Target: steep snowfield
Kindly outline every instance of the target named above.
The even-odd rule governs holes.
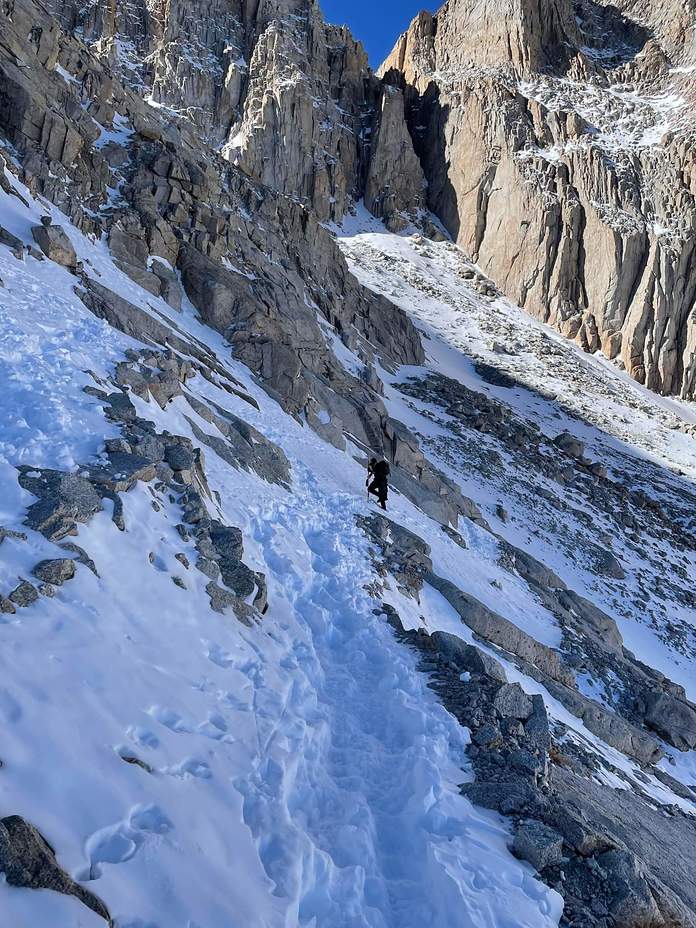
[[[503,537],[534,554],[575,589],[581,590],[617,621],[627,647],[641,660],[683,685],[692,700],[696,695],[693,668],[696,639],[696,614],[682,594],[693,589],[696,566],[694,551],[680,557],[658,533],[641,537],[639,543],[618,533],[612,514],[590,506],[571,483],[564,489],[529,469],[529,460],[503,451],[484,436],[457,437],[435,390],[423,398],[403,387],[427,378],[428,372],[444,374],[474,390],[501,401],[551,438],[567,430],[585,441],[588,455],[658,500],[676,506],[687,519],[692,517],[693,483],[696,473],[696,408],[693,404],[660,398],[641,387],[600,356],[590,357],[502,297],[483,298],[471,283],[475,269],[452,244],[427,242],[419,236],[400,237],[372,230],[362,233],[356,223],[340,240],[355,275],[368,286],[387,295],[411,315],[425,337],[427,368],[403,368],[394,375],[381,371],[388,385],[389,410],[421,436],[428,455],[480,505],[487,519]],[[556,644],[539,606],[517,615],[507,574],[501,589],[489,586],[487,599],[468,572],[456,581],[501,612],[543,642]],[[623,581],[599,576],[593,560],[597,547],[609,546],[625,565],[627,576]],[[696,753],[667,752],[676,756],[676,766],[663,766],[686,783],[693,783]],[[549,712],[588,738],[582,726],[546,696]],[[511,516],[503,522],[496,511],[500,504]],[[535,693],[541,688],[529,679],[524,688]],[[655,795],[665,795],[662,786],[655,783]],[[491,563],[496,562],[496,551],[488,551]],[[501,387],[500,375],[509,380]],[[670,591],[663,582],[676,584]]]
[[[473,778],[466,753],[468,736],[437,700],[411,651],[397,642],[379,607],[384,600],[397,608],[406,627],[446,630],[472,641],[452,607],[430,586],[417,603],[394,584],[377,598],[370,546],[355,517],[375,511],[365,497],[363,469],[351,455],[334,449],[279,409],[186,301],[181,315],[141,290],[114,267],[104,246],[67,227],[88,274],[208,346],[259,406],[258,410],[199,376],[188,385],[193,397],[239,415],[282,448],[293,466],[291,491],[237,469],[206,448],[206,476],[218,499],[218,519],[243,530],[246,563],[268,575],[270,607],[261,624],[250,628],[210,611],[205,576],[181,561],[195,562],[194,544],[176,533],[181,507],[175,498],[140,484],[124,496],[125,533],[102,511],[75,538],[94,561],[99,577],[80,565],[76,578],[50,598],[1,618],[2,814],[19,813],[41,829],[67,871],[105,900],[119,928],[411,928],[550,928],[560,920],[563,900],[510,854],[508,825],[459,795],[458,785]],[[501,536],[530,550],[617,619],[630,649],[695,694],[693,671],[693,614],[670,587],[646,603],[638,597],[640,572],[652,583],[673,555],[649,537],[647,555],[617,539],[615,550],[628,570],[625,582],[598,578],[583,542],[588,528],[569,515],[557,525],[552,501],[527,496],[529,474],[512,454],[494,457],[484,437],[479,448],[458,436],[437,395],[410,389],[437,372],[503,402],[552,437],[566,428],[584,439],[593,458],[644,483],[671,503],[696,475],[695,408],[651,395],[599,358],[590,358],[504,300],[482,297],[472,284],[471,268],[454,246],[387,234],[373,221],[370,232],[344,229],[341,245],[359,278],[407,309],[426,336],[427,366],[382,373],[390,412],[420,433],[426,454],[472,497]],[[125,350],[138,344],[90,315],[74,292],[75,277],[48,261],[18,260],[0,244],[0,365],[4,385],[0,431],[0,525],[20,531],[31,496],[17,485],[16,464],[76,469],[95,457],[117,429],[104,418],[101,401],[81,388],[108,380]],[[561,645],[559,624],[521,578],[504,569],[496,537],[470,522],[460,524],[463,548],[396,492],[390,504],[389,518],[424,537],[432,549],[433,568],[551,648]],[[568,727],[568,738],[597,754],[597,780],[620,790],[639,784],[656,802],[694,812],[694,806],[601,741],[538,683],[504,661],[509,679],[544,697],[550,717]],[[104,922],[69,896],[9,887],[2,881],[0,903],[7,928],[98,926]],[[40,558],[61,556],[57,547],[30,530],[26,541],[2,541],[0,589],[12,589]],[[139,415],[173,434],[195,438],[192,425],[219,435],[180,395],[165,410],[132,396]],[[0,191],[2,224],[27,243],[46,204],[28,206]],[[678,761],[663,767],[686,784],[695,780],[696,754],[671,751]],[[600,542],[610,527],[599,510],[590,520]],[[349,369],[360,362],[336,338],[337,353]],[[586,693],[612,702],[595,680],[586,679]],[[123,762],[134,755],[151,769]],[[669,637],[678,624],[683,647]],[[693,552],[684,575],[694,577]]]
[[[426,337],[426,350],[432,367],[501,400],[559,433],[571,419],[562,413],[570,412],[574,430],[583,429],[579,434],[597,442],[610,438],[646,453],[668,468],[681,469],[692,478],[696,477],[695,432],[683,426],[696,423],[696,404],[659,396],[636,383],[600,354],[591,356],[504,298],[482,299],[464,274],[476,270],[455,245],[424,240],[420,235],[398,236],[387,233],[376,220],[363,232],[360,214],[346,223],[339,241],[357,276],[372,289],[385,293],[412,316]],[[516,390],[504,389],[483,382],[473,368],[473,359],[486,360],[518,381]]]
[[[105,900],[119,928],[208,928],[306,926],[401,928],[428,925],[543,928],[558,924],[562,900],[508,852],[509,829],[497,816],[474,808],[456,789],[468,777],[467,734],[443,708],[416,669],[416,656],[396,642],[367,587],[373,579],[367,540],[354,519],[369,511],[362,468],[280,411],[241,365],[231,362],[220,337],[199,325],[189,304],[180,317],[115,270],[103,246],[69,231],[87,271],[146,309],[162,314],[212,347],[223,365],[259,403],[258,411],[199,377],[192,381],[191,392],[237,413],[282,447],[292,463],[292,492],[235,469],[206,449],[206,475],[219,495],[219,518],[243,530],[247,562],[268,575],[270,608],[261,625],[251,628],[210,611],[203,576],[174,555],[196,556],[175,530],[181,514],[175,499],[139,484],[124,497],[125,533],[118,530],[104,511],[74,538],[94,561],[99,577],[80,565],[75,579],[50,598],[1,618],[3,747],[0,792],[4,814],[19,813],[42,830],[68,872]],[[19,531],[32,498],[17,485],[15,464],[74,469],[97,455],[115,429],[102,416],[99,399],[82,393],[83,386],[108,379],[111,367],[134,342],[91,316],[74,293],[75,278],[48,261],[18,260],[0,245],[0,358],[4,384],[0,432],[1,524]],[[2,923],[15,928],[97,926],[104,922],[71,897],[11,887],[0,881]],[[501,574],[489,541],[472,532],[471,548],[464,553],[401,497],[396,499],[391,517],[421,529],[437,543],[441,571],[462,572],[482,595]],[[10,590],[41,557],[59,557],[61,550],[30,530],[26,541],[3,541],[0,582]],[[179,396],[166,410],[133,397],[139,414],[175,434],[192,435],[190,420],[214,432]],[[28,207],[0,192],[2,223],[27,243],[45,205]],[[536,606],[524,584],[507,581],[510,614],[520,619]],[[537,608],[539,635],[554,640],[553,619]],[[448,606],[434,595],[431,615],[446,618]],[[122,759],[138,756],[152,772]]]

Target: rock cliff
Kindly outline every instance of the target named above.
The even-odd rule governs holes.
[[[658,392],[693,397],[696,392],[695,254],[696,184],[692,119],[694,56],[687,25],[693,22],[693,5],[624,2],[617,5],[556,0],[538,4],[450,1],[436,15],[420,14],[399,41],[380,72],[402,82],[408,96],[409,126],[428,181],[428,203],[455,239],[511,298],[588,349],[619,361],[632,376]]]
[[[386,97],[380,82],[370,70],[364,50],[345,29],[326,24],[315,0],[211,0],[202,9],[186,3],[97,3],[83,8],[71,0],[53,0],[51,8],[67,31],[84,40],[154,107],[163,109],[176,120],[192,124],[203,139],[256,181],[309,204],[320,221],[341,220],[353,201],[362,197],[366,181],[378,215],[388,220],[400,209],[416,209],[421,205],[412,193],[424,184],[403,117],[396,88]],[[394,145],[406,150],[397,160],[390,178],[402,177],[402,191],[410,181],[409,196],[389,189],[391,179],[383,173],[384,159]],[[396,141],[382,139],[378,163],[371,166],[371,140],[381,120],[387,122]]]
[[[394,232],[433,211],[456,241],[509,297],[592,352],[601,351],[654,391],[691,398],[696,394],[696,347],[694,249],[696,170],[690,112],[695,54],[688,38],[693,9],[666,2],[656,5],[626,0],[618,5],[550,0],[542,4],[519,0],[449,0],[437,14],[420,13],[375,77],[363,50],[345,29],[326,24],[313,0],[209,0],[202,11],[186,4],[98,3],[82,8],[72,0],[52,0],[51,8],[67,32],[84,41],[134,93],[178,127],[185,126],[248,177],[309,207],[319,222],[340,221],[359,199]]]

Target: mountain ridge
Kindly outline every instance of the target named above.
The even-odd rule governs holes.
[[[439,13],[419,15],[375,77],[360,46],[343,28],[326,25],[316,3],[294,2],[213,8],[200,23],[185,8],[121,13],[117,3],[111,18],[78,10],[69,2],[53,8],[64,23],[108,54],[113,65],[156,106],[170,107],[170,115],[188,122],[248,176],[309,206],[321,222],[340,222],[359,199],[393,231],[415,222],[436,235],[426,211],[431,210],[454,238],[508,296],[591,352],[600,351],[654,391],[693,399],[696,384],[693,275],[694,203],[693,121],[689,117],[691,48],[679,26],[660,30],[659,23],[688,15],[661,16],[632,2],[618,7],[587,2],[576,15],[569,0],[536,4],[487,2],[446,4]],[[136,51],[143,64],[131,64]]]

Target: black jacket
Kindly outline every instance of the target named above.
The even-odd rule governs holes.
[[[390,474],[390,464],[386,461],[379,461],[371,468],[370,472],[376,482],[383,483],[387,481]]]

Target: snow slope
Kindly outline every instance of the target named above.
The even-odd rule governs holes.
[[[366,286],[385,294],[410,314],[425,337],[426,368],[403,368],[394,375],[382,370],[390,412],[420,436],[427,454],[477,502],[496,531],[552,568],[572,588],[581,591],[616,620],[627,647],[642,661],[684,686],[691,699],[696,697],[693,668],[696,655],[696,613],[688,598],[696,572],[695,551],[677,553],[655,525],[652,534],[623,538],[613,514],[592,507],[571,482],[563,493],[557,483],[533,471],[522,453],[518,458],[478,433],[456,438],[435,390],[424,399],[408,387],[434,373],[444,374],[473,390],[500,401],[551,439],[566,429],[585,441],[590,458],[606,465],[610,473],[625,478],[693,522],[693,485],[696,474],[695,404],[663,399],[640,386],[604,359],[591,357],[502,297],[483,298],[472,284],[473,265],[452,244],[427,242],[419,235],[397,236],[371,229],[362,233],[353,224],[339,240],[355,274]],[[429,536],[438,570],[543,642],[556,646],[554,621],[539,604],[517,603],[512,577],[490,570],[485,593],[466,556],[478,551],[477,534],[484,542],[483,554],[492,569],[498,560],[489,535],[467,525],[466,538],[470,551],[453,553],[441,540]],[[547,709],[635,781],[644,775],[632,764],[616,764],[617,758],[546,693]],[[594,545],[609,546],[625,566],[628,577],[620,581],[599,576],[592,557]],[[696,752],[682,754],[668,748],[663,767],[686,784],[693,784]],[[650,789],[655,797],[694,810],[692,802],[684,803],[654,781]],[[427,609],[428,627],[463,634],[458,617],[439,626]],[[510,379],[504,387],[480,376],[481,364]],[[527,692],[545,692],[530,678],[522,682]],[[408,615],[408,603],[398,602],[400,615]],[[601,699],[610,709],[617,692]],[[422,618],[420,609],[412,621],[415,627]],[[510,516],[500,519],[500,505]],[[510,680],[518,678],[508,667]]]
[[[270,608],[261,625],[250,629],[210,611],[204,577],[174,556],[195,556],[174,528],[181,518],[177,500],[139,484],[124,497],[125,532],[119,532],[105,511],[95,517],[75,539],[95,562],[99,577],[80,565],[75,579],[49,598],[2,618],[2,808],[35,823],[56,850],[61,866],[105,900],[119,928],[212,928],[296,926],[407,928],[412,925],[541,928],[558,924],[563,902],[507,851],[508,827],[497,816],[474,808],[456,789],[467,776],[466,733],[444,709],[416,669],[416,656],[395,641],[367,587],[373,578],[367,540],[356,526],[355,515],[368,512],[361,467],[279,410],[240,364],[229,361],[221,338],[198,324],[188,303],[181,316],[143,292],[112,265],[103,246],[68,230],[87,271],[145,309],[152,308],[209,345],[260,405],[258,411],[199,377],[190,391],[237,414],[281,445],[293,465],[291,493],[233,467],[206,449],[206,476],[220,500],[218,518],[243,530],[247,562],[268,574]],[[31,497],[17,486],[15,464],[75,469],[96,456],[114,429],[82,387],[109,378],[111,366],[133,342],[90,315],[73,291],[75,278],[48,261],[18,260],[0,245],[0,339],[4,384],[0,433],[1,525],[20,531]],[[11,887],[0,881],[2,924],[16,928],[95,926],[104,923],[72,897]],[[40,558],[61,556],[59,549],[32,531],[25,542],[7,538],[2,545],[0,584],[9,590]],[[174,434],[189,435],[196,416],[181,396],[164,411],[133,397],[139,413]],[[26,242],[46,205],[32,202],[28,208],[0,191],[1,222]],[[463,555],[474,587],[484,589],[496,570],[484,541]],[[399,497],[392,517],[423,526],[423,516]],[[530,592],[512,585],[511,609],[532,608]],[[122,761],[136,754],[151,770]],[[552,638],[551,621],[540,614],[538,622]],[[436,539],[442,534],[434,523],[424,529]]]
[[[585,442],[589,456],[619,474],[628,467],[632,484],[672,503],[696,478],[695,404],[661,398],[635,383],[603,358],[589,356],[503,298],[485,299],[476,292],[463,272],[473,268],[453,244],[425,242],[420,236],[402,237],[371,232],[346,236],[340,241],[355,273],[367,286],[384,293],[413,316],[424,336],[429,368],[500,401],[552,438],[567,429]],[[529,549],[575,588],[583,590],[618,620],[627,645],[638,657],[682,684],[694,699],[693,646],[683,655],[662,635],[666,621],[681,620],[690,631],[696,629],[694,610],[677,601],[671,603],[668,617],[661,597],[655,597],[656,619],[650,623],[645,622],[646,603],[642,598],[630,603],[631,590],[599,579],[590,562],[559,545],[559,528],[544,520],[544,501],[538,498],[534,510],[517,496],[523,476],[519,462],[507,460],[492,475],[482,472],[476,462],[438,440],[448,431],[445,414],[433,421],[431,405],[415,402],[398,387],[424,371],[403,368],[395,376],[383,375],[391,385],[388,396],[391,410],[424,438],[429,454],[481,505],[489,519],[507,539]],[[625,548],[619,553],[633,568],[629,584],[645,565],[646,555],[654,544],[656,570],[668,576],[674,551],[658,538],[640,540],[644,548]],[[596,509],[590,513],[597,539],[608,533],[615,545],[621,544],[615,530]],[[511,386],[487,383],[475,369],[481,361],[512,380]],[[684,560],[685,588],[696,574],[696,560],[692,550]],[[494,511],[499,500],[514,514],[509,524],[502,524]],[[546,482],[536,475],[537,487]]]

